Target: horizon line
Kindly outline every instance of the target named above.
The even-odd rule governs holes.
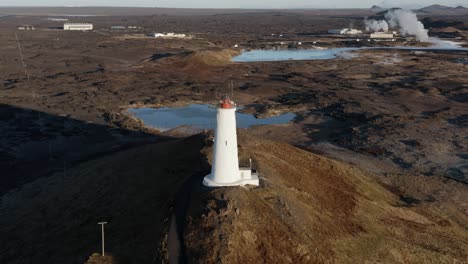
[[[63,6],[41,5],[31,5],[9,6],[4,6],[0,5],[0,8],[74,8],[99,7],[122,8],[148,8],[171,9],[222,9],[245,10],[290,10],[313,9],[372,9],[372,7],[379,7],[384,9],[395,8],[396,7],[385,7],[377,5],[374,5],[370,7],[294,7],[290,8],[286,7],[274,7],[270,8],[264,7],[247,7],[243,8],[235,7],[180,7],[142,6],[124,6],[102,5],[85,5],[81,6],[77,5],[69,6]],[[439,6],[453,7],[451,8],[461,7],[468,8],[464,5],[441,5]],[[423,6],[422,8],[432,6],[434,5]]]
[[[428,7],[435,5],[424,6],[424,5],[417,7],[403,6],[385,7],[377,5],[373,5],[370,7],[290,7],[292,8],[284,7],[274,7],[270,8],[264,7],[172,7],[150,6],[123,6],[101,5],[68,6],[36,5],[7,6],[1,6],[0,4],[0,9],[5,8],[73,8],[117,8],[125,9],[123,8],[145,9],[152,8],[150,9],[183,10],[222,10],[257,11],[285,11],[292,10],[290,11],[311,10],[323,10],[327,11],[332,10],[371,10],[375,7],[380,8],[386,10],[393,8],[398,8],[415,11]],[[462,5],[446,5],[434,4],[437,5],[452,8],[456,8],[460,7],[464,8],[468,8],[468,6]]]
[[[35,5],[27,6],[1,6],[0,4],[0,8],[25,8],[30,7],[49,8],[51,7],[70,8],[97,7],[102,7],[125,8],[148,8],[171,9],[226,9],[249,10],[280,10],[280,9],[284,10],[305,9],[370,9],[373,7],[354,7],[356,8],[350,7],[304,7],[286,8],[288,7],[281,8],[277,8],[271,7],[273,8],[252,7],[248,8],[248,7],[244,8],[232,7],[170,7],[148,6],[115,6],[99,5],[93,6],[95,5],[89,6],[90,5],[84,6],[33,6]]]

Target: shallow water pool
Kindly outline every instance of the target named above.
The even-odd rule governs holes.
[[[193,104],[184,107],[164,108],[138,108],[130,109],[129,112],[141,120],[147,125],[161,131],[166,131],[183,126],[189,126],[196,129],[214,129],[216,125],[216,110],[213,106],[204,104]],[[284,124],[291,122],[296,116],[294,113],[288,113],[276,116],[265,118],[256,118],[255,115],[236,112],[237,128],[247,128],[252,126],[261,125]]]
[[[333,48],[331,49],[317,49],[295,50],[255,50],[243,52],[242,54],[237,56],[232,59],[235,62],[250,62],[273,61],[298,60],[327,60],[336,58],[342,56],[346,53],[354,50],[358,50],[360,48]]]
[[[461,47],[462,43],[434,38],[429,38],[433,46],[423,47],[408,47],[404,46],[386,47],[351,47],[339,48],[297,49],[275,50],[257,50],[243,51],[240,55],[233,57],[232,62],[267,62],[276,61],[299,60],[328,60],[340,57],[346,59],[351,59],[357,56],[353,51],[362,50],[373,50],[377,49],[390,50],[409,50],[422,51],[441,50],[464,51],[468,51],[468,49]]]

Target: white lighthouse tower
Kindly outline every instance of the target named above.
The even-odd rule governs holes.
[[[211,173],[204,178],[203,184],[210,187],[233,186],[252,185],[259,186],[259,180],[258,175],[252,172],[251,168],[239,168],[236,126],[236,105],[229,97],[225,96],[219,103],[217,110],[217,124],[215,132],[213,153],[212,168]]]

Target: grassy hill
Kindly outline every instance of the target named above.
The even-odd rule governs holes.
[[[374,177],[348,165],[310,153],[286,144],[249,138],[244,138],[241,142],[243,158],[253,157],[263,178],[263,187],[254,189],[240,188],[223,188],[210,191],[199,191],[193,200],[186,235],[189,262],[194,263],[378,263],[449,263],[466,260],[468,251],[467,217],[455,204],[446,203],[444,211],[440,209],[438,202],[424,202],[379,182]]]

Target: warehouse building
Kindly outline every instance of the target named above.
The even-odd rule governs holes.
[[[65,23],[63,27],[64,30],[77,30],[82,31],[93,30],[93,24],[87,23]]]
[[[156,38],[188,38],[190,37],[185,34],[167,33],[152,33],[148,34],[148,36]]]
[[[364,33],[360,30],[349,28],[345,28],[343,29],[334,29],[328,30],[328,33],[331,34],[348,35],[353,35],[360,34]]]
[[[35,30],[35,27],[32,25],[20,25],[22,26],[18,26],[17,29],[20,30]]]
[[[373,39],[392,39],[394,38],[394,34],[389,32],[377,32],[370,34],[370,38]]]

